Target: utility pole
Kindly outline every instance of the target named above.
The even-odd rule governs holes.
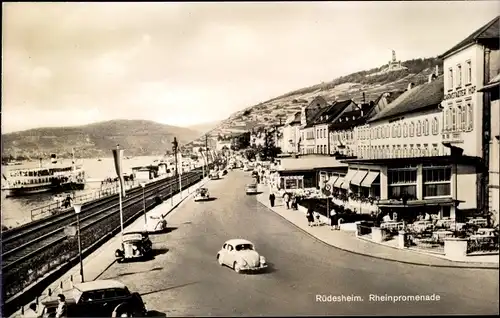
[[[207,173],[208,171],[208,162],[209,164],[208,159],[208,136],[206,133],[205,138],[205,152],[207,160]]]

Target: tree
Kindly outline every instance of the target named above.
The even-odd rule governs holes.
[[[273,161],[280,152],[281,154],[281,149],[275,145],[274,138],[277,132],[276,130],[268,130],[264,132],[265,134],[264,144],[259,150],[259,154],[262,160],[266,161],[269,160]]]
[[[250,148],[249,148],[245,150],[244,154],[247,160],[252,160],[256,158],[257,153],[256,149]]]
[[[246,132],[232,138],[231,143],[231,149],[235,151],[248,148],[250,145],[250,132]]]

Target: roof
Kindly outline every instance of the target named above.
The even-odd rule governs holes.
[[[479,91],[479,92],[491,90],[491,89],[496,88],[499,86],[500,86],[500,73],[493,77],[493,78],[489,83],[477,91]]]
[[[413,88],[398,97],[383,110],[368,121],[371,122],[397,116],[422,110],[428,107],[436,106],[440,104],[443,98],[444,92],[444,76],[442,75],[429,83],[426,83]]]
[[[318,155],[314,155],[312,156],[301,156],[297,158],[282,158],[280,167],[277,171],[283,171],[312,170],[316,168],[339,167],[343,167],[348,165],[342,163],[331,156],[325,155],[322,156]]]
[[[479,42],[480,40],[487,39],[494,39],[498,40],[500,36],[499,27],[499,22],[500,16],[498,16],[471,34],[463,40],[444,53],[438,57],[442,58],[460,49],[465,47],[470,44]]]
[[[395,158],[369,159],[360,158],[346,159],[340,161],[343,163],[354,164],[385,165],[390,166],[397,167],[398,164],[431,164],[435,165],[444,164],[450,164],[455,162],[478,167],[481,167],[482,163],[482,159],[478,157],[467,156],[461,155],[463,156],[439,156],[417,157]]]
[[[354,103],[350,98],[349,100],[339,101],[334,102],[333,104],[329,106],[324,108],[319,112],[312,118],[310,123],[305,127],[311,127],[316,125],[321,124],[327,123],[332,121],[340,114],[352,103]],[[324,116],[327,115],[330,117],[328,119],[324,118],[325,119],[321,120],[321,116]]]
[[[294,117],[290,123],[291,124],[300,123],[301,121],[301,111],[299,111],[294,114]]]
[[[253,243],[247,240],[243,239],[231,239],[227,241],[226,240],[225,244],[229,244],[234,246],[242,244],[249,244],[253,245]]]
[[[367,120],[365,116],[358,118],[354,120],[345,121],[339,122],[338,121],[329,125],[329,130],[332,131],[341,130],[345,130],[350,129],[357,126],[365,124]]]
[[[92,281],[81,283],[75,283],[74,286],[77,289],[83,292],[93,290],[105,289],[110,288],[126,288],[126,285],[118,281],[114,280],[94,280],[96,281]]]

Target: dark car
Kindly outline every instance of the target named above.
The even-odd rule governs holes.
[[[67,311],[68,317],[124,317],[143,317],[147,316],[147,311],[141,296],[137,292],[131,293],[125,285],[115,280],[96,280],[96,281],[74,284],[72,294],[66,297]],[[55,317],[58,304],[58,299],[51,300],[42,302],[41,317]]]
[[[137,259],[146,259],[151,258],[153,254],[152,243],[147,232],[137,231],[139,232],[128,232],[123,234],[122,239],[121,249],[117,249],[115,252],[115,257],[118,262],[122,262],[126,260]]]

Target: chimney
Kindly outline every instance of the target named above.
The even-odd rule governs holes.
[[[408,86],[407,90],[411,90],[414,86],[414,83],[410,82],[408,85]]]
[[[363,95],[363,104],[367,103],[366,102],[366,98],[365,93],[364,91],[362,95]]]
[[[438,77],[439,75],[439,67],[437,64],[435,67],[435,76]]]

